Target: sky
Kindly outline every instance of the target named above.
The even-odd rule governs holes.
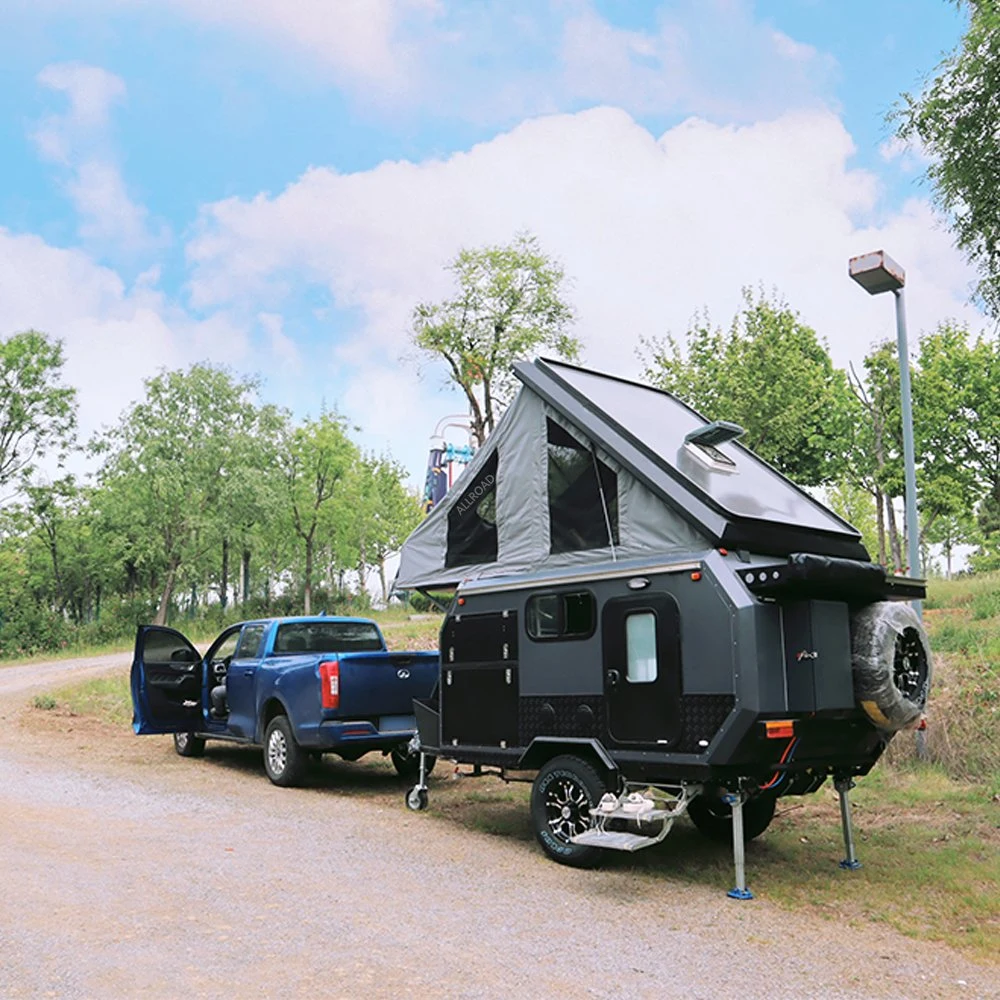
[[[836,364],[859,363],[871,344],[894,334],[892,302],[868,297],[846,277],[849,256],[883,248],[907,270],[907,305],[913,338],[947,318],[983,326],[969,298],[973,278],[931,202],[922,155],[895,142],[885,118],[902,92],[913,91],[962,34],[962,12],[940,0],[412,0],[0,0],[0,337],[33,327],[65,342],[65,380],[78,388],[82,437],[113,421],[155,372],[207,360],[262,379],[262,397],[304,416],[335,408],[349,419],[364,447],[396,456],[421,485],[429,438],[440,417],[463,409],[440,368],[417,357],[408,341],[413,306],[445,297],[452,287],[444,266],[461,248],[500,243],[527,229],[565,268],[585,364],[626,376],[638,375],[640,339],[684,332],[696,313],[727,326],[746,286],[776,291],[828,342]]]

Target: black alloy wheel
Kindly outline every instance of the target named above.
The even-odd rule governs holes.
[[[595,867],[604,857],[600,848],[573,843],[571,838],[592,828],[590,810],[595,807],[608,789],[608,784],[591,763],[579,757],[564,755],[552,759],[540,770],[533,785],[531,803],[532,821],[536,837],[544,852],[552,859],[560,863],[576,867]]]

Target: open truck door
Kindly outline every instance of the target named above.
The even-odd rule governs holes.
[[[133,728],[136,734],[156,734],[198,732],[203,726],[203,673],[201,656],[187,638],[173,629],[157,626],[140,626],[137,632],[135,651],[131,674],[131,690],[133,705]]]

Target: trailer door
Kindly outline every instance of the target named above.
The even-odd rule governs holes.
[[[618,743],[637,743],[663,746],[675,742],[680,734],[679,698],[681,694],[680,615],[676,600],[667,593],[646,593],[638,596],[608,600],[602,612],[603,651],[609,730],[611,738]]]

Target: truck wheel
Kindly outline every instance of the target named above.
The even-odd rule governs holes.
[[[727,844],[732,842],[732,807],[720,798],[710,794],[697,796],[688,804],[688,814],[698,831],[710,839]],[[774,815],[777,801],[775,796],[760,796],[743,803],[744,841],[750,841],[761,835],[769,827]]]
[[[852,662],[854,686],[857,702],[879,729],[892,732],[917,724],[926,704],[932,673],[932,660],[926,633],[918,616],[909,604],[898,602],[878,602],[855,612],[851,618]]]
[[[590,763],[576,756],[564,755],[553,758],[540,769],[533,785],[531,799],[531,815],[536,838],[548,857],[560,863],[575,867],[588,868],[598,866],[603,856],[599,848],[571,843],[570,837],[583,832],[592,826],[590,811],[608,790],[607,783]]]
[[[205,747],[205,740],[190,733],[175,733],[173,737],[175,752],[182,757],[202,757]]]
[[[306,755],[296,742],[287,717],[282,714],[272,719],[265,731],[263,756],[267,775],[274,784],[283,787],[294,786],[300,780],[307,761]]]
[[[405,746],[401,749],[394,749],[389,752],[394,767],[400,777],[409,780],[419,779],[420,753],[409,753]],[[425,772],[425,776],[429,776],[433,770],[436,763],[436,757],[428,754]]]

